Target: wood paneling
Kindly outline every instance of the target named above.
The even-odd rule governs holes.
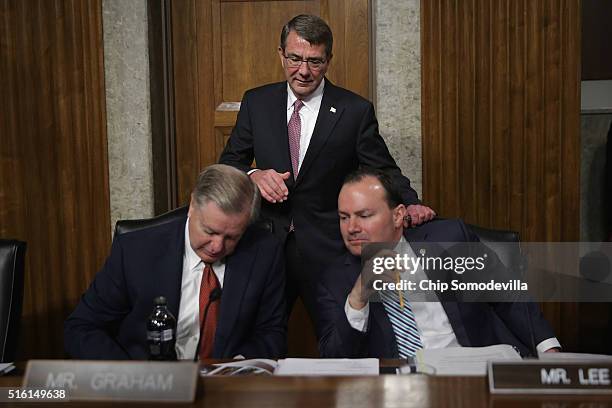
[[[171,3],[173,65],[178,197],[179,204],[187,202],[192,185],[202,168],[217,161],[223,147],[222,140],[226,140],[234,124],[242,95],[247,89],[284,79],[277,51],[282,27],[293,16],[303,13],[317,14],[326,20],[334,33],[334,57],[327,76],[332,81],[366,97],[370,96],[369,17],[369,0],[333,1],[297,0],[293,1],[210,1],[178,0]]]
[[[460,217],[471,223],[485,226],[519,231],[523,241],[575,241],[579,239],[579,207],[580,197],[579,174],[580,146],[579,123],[580,95],[580,0],[427,0],[421,2],[422,24],[422,116],[424,200],[445,217]],[[545,304],[543,309],[567,348],[576,345],[578,308],[575,304]]]
[[[101,1],[39,0],[1,0],[0,6],[0,87],[2,98],[0,129],[0,236],[20,239],[28,242],[20,358],[63,357],[63,321],[75,306],[80,296],[103,261],[110,244],[107,151],[105,122]]]

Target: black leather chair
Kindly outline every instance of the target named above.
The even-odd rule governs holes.
[[[189,206],[183,206],[160,215],[156,217],[145,219],[123,220],[117,220],[115,228],[115,235],[120,235],[129,232],[164,224],[187,216]]]
[[[0,239],[0,362],[10,362],[14,361],[16,355],[23,300],[24,275],[26,243],[21,241]]]
[[[474,225],[467,224],[468,229],[476,235],[480,240],[484,244],[497,254],[500,260],[506,267],[513,268],[517,267],[522,268],[523,262],[519,246],[513,243],[520,243],[519,233],[514,231],[490,229]]]
[[[117,220],[115,227],[115,235],[120,235],[129,232],[164,224],[186,216],[188,212],[189,206],[187,205],[167,212],[156,217],[145,219],[123,220]],[[261,217],[253,224],[258,227],[266,230],[270,232],[273,232],[272,222]]]

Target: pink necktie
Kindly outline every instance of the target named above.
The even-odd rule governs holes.
[[[294,109],[288,124],[288,134],[292,168],[293,170],[294,179],[296,179],[298,174],[300,150],[301,119],[299,113],[299,112],[303,105],[301,100],[297,99],[294,103]]]

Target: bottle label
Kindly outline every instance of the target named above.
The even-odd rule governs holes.
[[[173,339],[174,338],[173,331],[172,329],[166,329],[161,332],[161,341],[169,341]]]
[[[147,340],[156,342],[163,341],[168,341],[173,339],[173,330],[171,329],[164,329],[166,330],[158,331],[147,331]]]

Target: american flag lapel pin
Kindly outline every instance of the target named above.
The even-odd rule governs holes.
[[[336,113],[336,108],[334,107],[330,107],[330,112],[335,113]]]

